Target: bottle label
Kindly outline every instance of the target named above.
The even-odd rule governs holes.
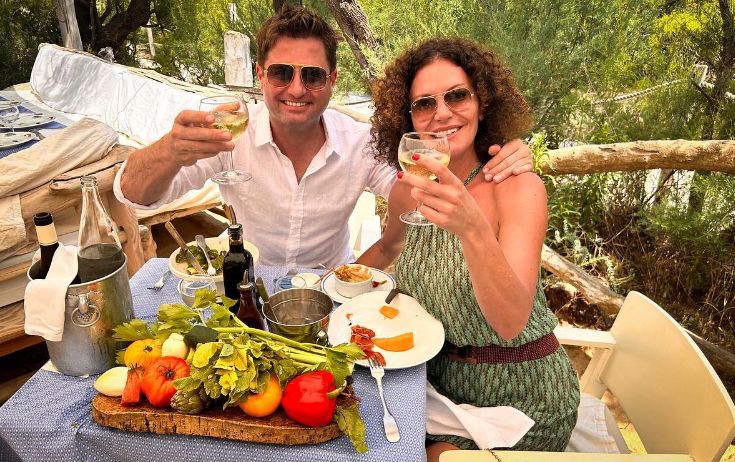
[[[36,231],[38,239],[40,245],[49,245],[57,242],[58,239],[54,224],[53,223],[43,226],[36,226]]]

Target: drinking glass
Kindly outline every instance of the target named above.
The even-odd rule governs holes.
[[[243,99],[237,96],[215,96],[202,99],[200,103],[200,110],[213,113],[215,119],[213,123],[214,128],[227,130],[231,133],[233,142],[237,140],[244,132],[248,124],[249,116],[247,107]],[[246,182],[252,178],[249,173],[234,169],[232,151],[227,151],[224,158],[225,164],[225,170],[217,173],[211,178],[215,183],[229,185]]]
[[[214,279],[206,275],[192,275],[186,279],[182,279],[179,283],[178,290],[183,302],[191,308],[194,304],[196,291],[203,289],[216,290],[216,285]]]
[[[19,117],[20,112],[18,106],[13,105],[6,108],[0,110],[0,120],[2,120],[4,124],[10,128],[12,133],[14,132],[14,128],[13,124]]]
[[[446,166],[449,164],[450,156],[450,149],[448,140],[445,134],[429,132],[410,132],[403,135],[399,144],[398,153],[399,164],[404,171],[411,174],[424,177],[434,181],[437,177],[430,171],[425,168],[418,165],[412,159],[413,154],[431,157]],[[420,211],[421,203],[419,202],[415,210],[401,214],[399,219],[408,225],[426,226],[433,225],[430,221],[423,216]]]

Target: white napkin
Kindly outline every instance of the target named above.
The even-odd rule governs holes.
[[[77,274],[78,267],[77,256],[77,246],[63,246],[59,245],[55,253],[49,271],[45,279],[36,279],[29,282],[26,286],[24,300],[25,322],[24,328],[27,335],[39,335],[49,341],[61,341],[63,335],[65,315],[65,302],[67,289]]]
[[[487,407],[483,408],[467,404],[455,404],[448,398],[440,394],[427,381],[426,412],[426,433],[437,435],[453,435],[471,439],[475,442],[480,449],[505,448],[513,447],[528,431],[536,422],[522,412],[510,406]]]

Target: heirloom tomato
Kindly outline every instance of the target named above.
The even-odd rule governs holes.
[[[190,373],[190,367],[184,359],[171,356],[166,356],[155,359],[148,367],[146,367],[141,380],[141,388],[150,404],[156,407],[166,407],[170,405],[171,399],[176,391],[172,381],[181,378],[188,377]]]
[[[142,367],[146,367],[154,360],[163,355],[161,351],[162,345],[159,340],[151,339],[144,339],[142,340],[138,340],[129,345],[125,351],[124,358],[125,365],[129,368]]]

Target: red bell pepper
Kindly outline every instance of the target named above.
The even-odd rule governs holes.
[[[336,398],[328,395],[336,389],[333,374],[325,370],[320,370],[299,375],[287,383],[284,390],[281,404],[288,417],[297,422],[304,425],[314,427],[324,426],[332,422],[336,404]]]

